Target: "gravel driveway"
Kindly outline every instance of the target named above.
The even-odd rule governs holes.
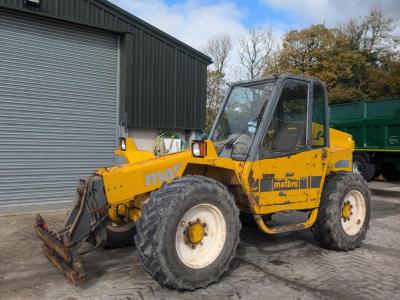
[[[237,255],[228,274],[222,278],[221,282],[193,292],[181,292],[160,288],[144,270],[137,259],[134,247],[115,249],[99,249],[83,257],[83,262],[89,277],[89,281],[80,287],[75,287],[47,261],[40,251],[41,244],[34,234],[33,226],[34,214],[29,214],[0,217],[0,299],[204,299],[252,299],[256,297],[262,299],[400,299],[400,193],[373,194],[372,205],[372,217],[367,238],[361,247],[353,251],[345,252],[335,252],[322,249],[317,245],[309,230],[275,236],[269,236],[262,233],[256,228],[244,228],[241,233],[241,241]],[[61,227],[66,212],[44,214],[49,224],[57,228]]]

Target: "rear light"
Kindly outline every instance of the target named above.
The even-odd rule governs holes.
[[[126,151],[126,138],[120,138],[120,141],[119,146],[120,150],[125,151]]]
[[[192,144],[192,154],[194,157],[198,157],[201,158],[205,157],[206,153],[206,145],[204,141],[193,141]]]

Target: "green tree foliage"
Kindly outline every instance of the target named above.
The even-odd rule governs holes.
[[[352,19],[336,28],[328,28],[323,24],[314,25],[302,30],[292,30],[284,36],[281,49],[277,52],[274,62],[265,70],[264,75],[287,73],[304,74],[314,76],[322,80],[328,89],[330,102],[344,102],[364,99],[396,97],[400,96],[400,70],[399,41],[395,34],[395,22],[392,18],[385,16],[379,9],[372,9],[368,16],[357,19]]]

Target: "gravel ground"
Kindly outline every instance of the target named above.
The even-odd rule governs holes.
[[[161,288],[145,273],[136,256],[135,249],[131,247],[116,249],[99,249],[83,257],[83,262],[89,277],[89,281],[80,287],[75,287],[47,261],[40,251],[40,242],[36,237],[32,226],[34,218],[34,214],[29,214],[0,217],[0,299],[204,299],[251,299],[256,297],[264,299],[359,299],[400,299],[400,193],[373,194],[372,205],[372,217],[367,238],[360,248],[347,252],[335,252],[322,249],[316,244],[309,230],[275,236],[269,236],[262,233],[256,228],[246,228],[242,230],[238,252],[229,272],[218,284],[192,292],[180,292]],[[45,213],[48,223],[57,228],[61,227],[66,212]],[[374,188],[379,187],[379,183],[374,183]]]

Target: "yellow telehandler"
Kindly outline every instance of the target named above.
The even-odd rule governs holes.
[[[351,135],[329,128],[329,111],[326,90],[320,81],[306,76],[284,75],[258,81],[242,82],[232,85],[216,119],[208,139],[192,141],[190,150],[158,157],[149,152],[138,150],[132,139],[120,138],[117,154],[125,156],[127,163],[119,166],[98,169],[92,175],[79,181],[75,199],[61,231],[51,231],[42,217],[38,214],[34,228],[44,243],[43,250],[47,258],[76,285],[82,283],[86,278],[79,251],[83,243],[93,243],[93,248],[107,245],[135,244],[138,257],[145,269],[160,285],[181,290],[193,290],[216,282],[227,271],[236,251],[241,228],[240,215],[250,217],[266,234],[276,234],[310,227],[320,245],[328,249],[346,251],[358,247],[366,235],[370,217],[370,191],[360,175],[352,173],[352,155],[354,144]],[[304,222],[277,225],[270,221],[272,214],[291,211],[304,211]]]

